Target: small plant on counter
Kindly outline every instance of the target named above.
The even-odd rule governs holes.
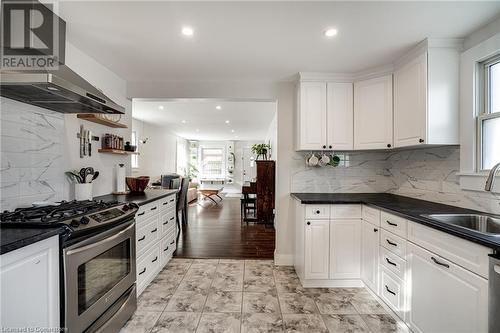
[[[256,161],[257,160],[259,160],[259,157],[263,156],[263,160],[268,160],[271,152],[271,145],[262,143],[263,144],[254,144],[251,148],[252,153],[256,155],[257,155]]]

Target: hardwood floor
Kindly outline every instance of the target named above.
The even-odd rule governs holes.
[[[224,258],[247,259],[273,259],[275,244],[275,228],[250,223],[248,226],[240,222],[240,198],[225,198],[217,206],[204,200],[202,203],[203,207],[195,203],[190,204],[188,210],[188,226],[183,226],[178,244],[178,248],[174,256],[182,258]]]

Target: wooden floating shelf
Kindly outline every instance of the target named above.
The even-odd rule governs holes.
[[[102,118],[101,118],[95,114],[77,114],[77,118],[96,123],[109,127],[116,128],[127,128],[127,125]]]
[[[99,151],[97,152],[102,153],[115,154],[122,155],[130,155],[139,154],[138,152],[134,152],[117,149],[107,149],[101,148],[97,150]]]

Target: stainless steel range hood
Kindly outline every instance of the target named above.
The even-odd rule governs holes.
[[[96,88],[65,65],[60,65],[58,70],[44,71],[0,71],[0,95],[15,100],[59,112],[66,113],[93,113],[124,114],[125,108],[115,103]]]

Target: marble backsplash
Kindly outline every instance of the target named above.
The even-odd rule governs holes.
[[[340,167],[306,167],[304,160],[304,156],[297,153],[294,157],[294,172],[292,176],[292,192],[386,192],[457,206],[500,214],[500,195],[484,192],[466,191],[461,189],[457,175],[459,171],[459,146],[454,146],[384,152],[362,152],[346,153],[346,166]]]
[[[36,201],[56,201],[64,198],[64,190],[67,183],[64,174],[65,169],[64,152],[65,123],[64,115],[34,106],[18,102],[1,97],[0,114],[1,129],[0,134],[0,211],[13,209],[17,207],[29,205]]]

